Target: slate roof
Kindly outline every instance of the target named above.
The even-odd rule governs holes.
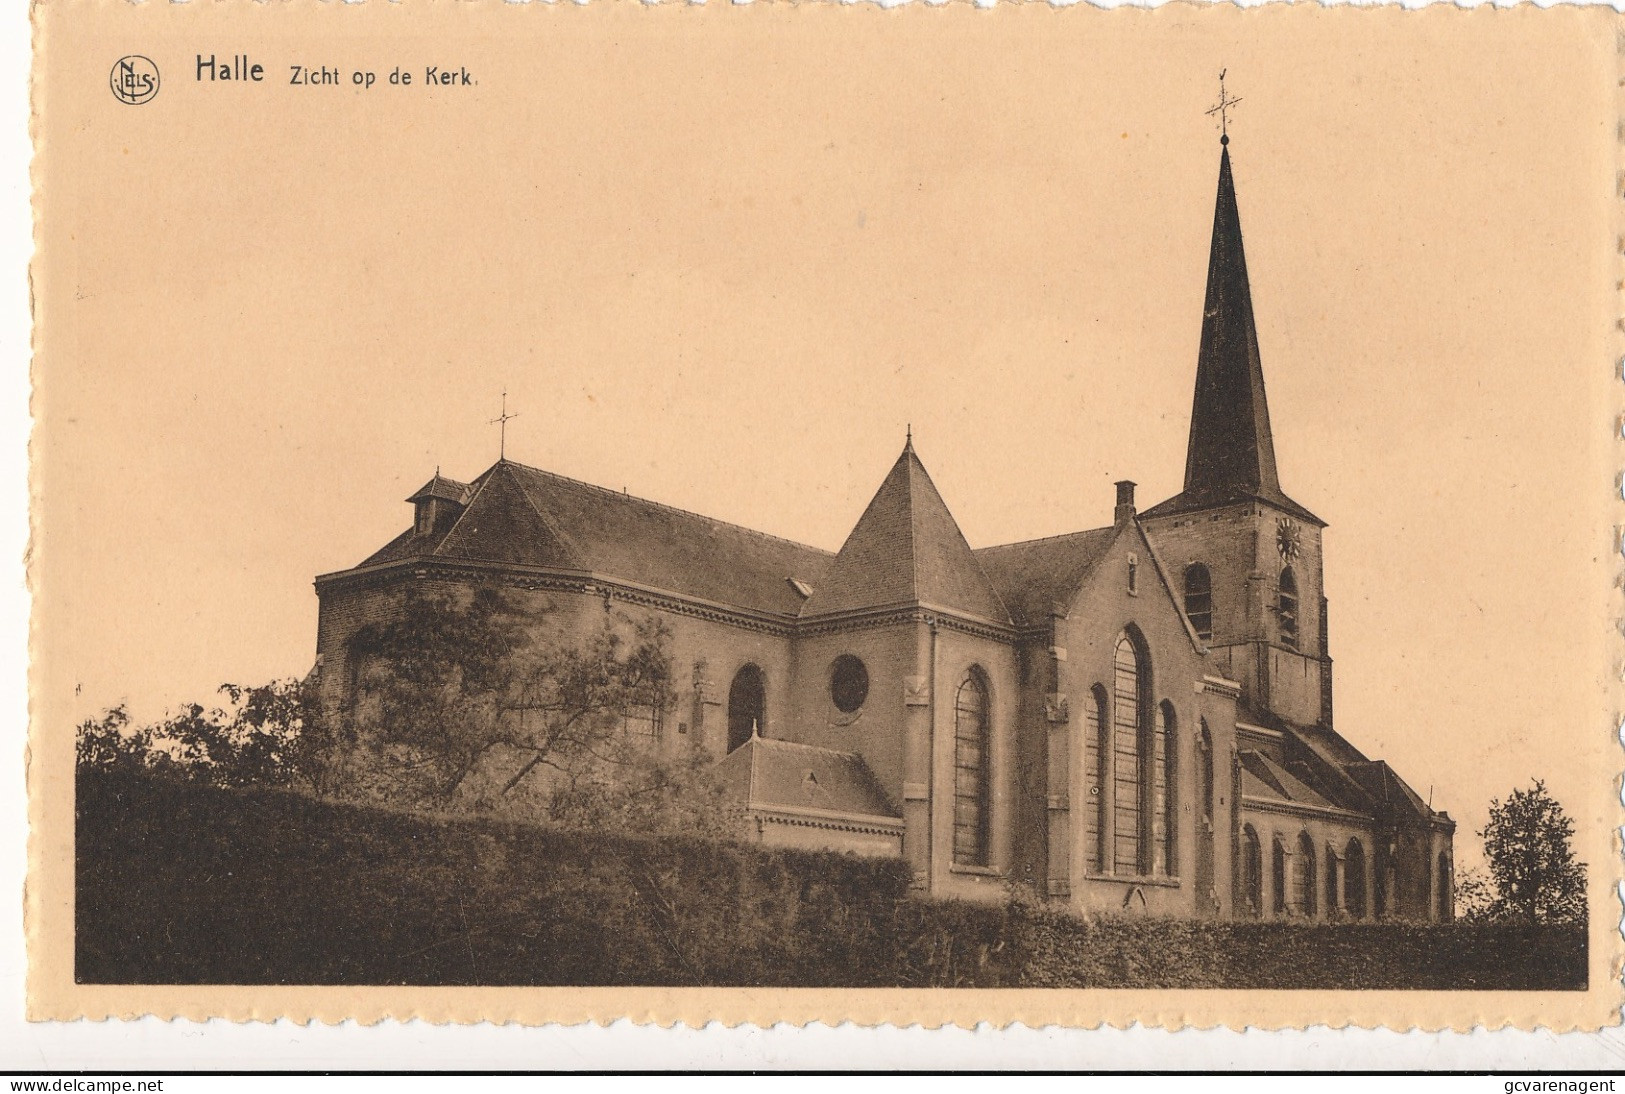
[[[408,502],[414,503],[421,499],[432,498],[449,500],[460,504],[466,501],[470,486],[442,476],[438,472],[422,487],[407,499]]]
[[[805,618],[882,605],[923,602],[1000,622],[1009,622],[1010,615],[909,442],[899,456],[825,574],[800,614]]]
[[[1436,812],[1383,760],[1348,765],[1347,769],[1350,776],[1370,793],[1373,798],[1384,807],[1406,811],[1421,819],[1446,816]]]
[[[1034,625],[1044,622],[1056,607],[1064,609],[1077,589],[1105,556],[1116,535],[1116,528],[1109,527],[980,549],[973,552],[1016,623],[1024,625]]]
[[[751,806],[792,812],[807,809],[865,817],[889,818],[901,822],[900,814],[859,755],[799,743],[754,736],[719,763],[715,771],[736,798]]]
[[[1335,808],[1335,804],[1313,789],[1284,766],[1260,751],[1245,749],[1240,751],[1243,794],[1247,796],[1284,801],[1324,808]]]
[[[790,584],[793,578],[817,589],[832,558],[829,552],[508,461],[499,461],[472,483],[466,508],[445,536],[402,534],[361,565],[419,556],[475,560],[595,573],[714,602],[786,616],[796,616],[806,599]]]
[[[1147,519],[1214,507],[1248,499],[1263,500],[1305,521],[1324,526],[1324,522],[1282,492],[1278,477],[1258,342],[1228,146],[1222,150],[1183,492],[1143,512]]]

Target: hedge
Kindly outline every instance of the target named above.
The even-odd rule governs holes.
[[[669,838],[636,838],[556,830],[487,820],[446,820],[336,804],[270,791],[231,791],[92,770],[77,779],[76,978],[89,983],[1063,987],[1584,988],[1585,942],[1582,928],[1401,924],[1297,925],[1121,918],[1086,920],[1023,903],[993,906],[915,899],[902,861]]]

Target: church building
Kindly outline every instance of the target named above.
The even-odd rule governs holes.
[[[629,722],[626,732],[661,750],[703,749],[748,810],[751,840],[905,858],[923,894],[1000,901],[1015,884],[1069,909],[1197,917],[1327,920],[1451,918],[1453,820],[1430,807],[1384,761],[1369,758],[1334,726],[1328,611],[1322,583],[1323,520],[1285,494],[1279,482],[1227,140],[1222,150],[1183,491],[1142,511],[1132,481],[1118,482],[1109,525],[1049,538],[973,549],[909,440],[838,553],[829,552],[503,460],[466,484],[436,475],[411,497],[413,525],[357,567],[319,577],[318,689],[329,710],[354,702],[355,671],[348,640],[365,622],[385,618],[412,585],[455,590],[498,581],[535,609],[536,627],[567,628],[611,608],[659,617],[669,628],[679,695],[675,706]]]

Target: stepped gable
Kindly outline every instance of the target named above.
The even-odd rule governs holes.
[[[586,572],[733,607],[792,617],[806,600],[791,580],[817,588],[832,558],[831,553],[678,509],[504,460],[492,466],[472,484],[466,509],[443,539],[417,539],[409,531],[369,559],[366,565],[418,556],[461,559]]]
[[[876,817],[901,821],[901,816],[860,755],[754,735],[720,762],[716,772],[737,798],[750,807],[791,812],[813,810],[859,817]]]
[[[916,454],[910,439],[849,536],[800,614],[806,618],[880,606],[923,603],[998,622],[1009,622],[1008,612]]]
[[[1116,528],[1107,527],[981,549],[974,553],[1017,624],[1033,626],[1044,623],[1052,612],[1065,610],[1079,587],[1105,556],[1116,535]]]
[[[1141,513],[1145,519],[1222,506],[1249,499],[1263,500],[1304,521],[1325,523],[1283,493],[1279,483],[1256,328],[1228,146],[1222,150],[1183,492]]]

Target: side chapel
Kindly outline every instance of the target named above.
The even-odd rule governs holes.
[[[834,554],[501,459],[468,484],[436,475],[411,497],[413,525],[355,568],[319,576],[318,682],[329,709],[354,701],[348,639],[365,621],[385,617],[411,582],[458,590],[496,579],[536,606],[539,627],[600,618],[607,607],[658,614],[670,628],[681,693],[675,707],[627,722],[650,748],[707,750],[748,810],[750,839],[905,858],[930,896],[998,900],[1013,881],[1066,907],[1231,918],[1449,920],[1454,822],[1425,803],[1387,763],[1364,754],[1335,728],[1327,603],[1322,591],[1322,520],[1283,492],[1277,471],[1227,139],[1223,141],[1183,491],[1140,512],[1131,481],[1118,482],[1111,524],[1045,539],[972,549],[909,440],[840,550]]]

